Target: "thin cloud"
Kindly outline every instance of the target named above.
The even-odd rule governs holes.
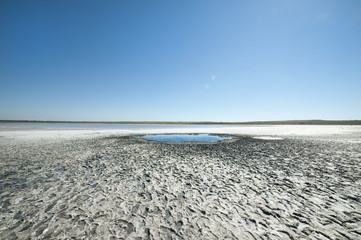
[[[330,15],[326,13],[323,13],[317,16],[317,20],[323,22],[327,21],[329,19]]]

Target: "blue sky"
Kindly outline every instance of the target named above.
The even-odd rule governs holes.
[[[241,121],[264,120],[316,119],[361,119],[361,0],[334,0],[216,1],[67,1],[22,1],[2,0],[0,6],[0,119],[41,120],[140,121]]]

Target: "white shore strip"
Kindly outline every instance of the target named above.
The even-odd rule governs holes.
[[[40,129],[36,128],[30,129],[26,129],[6,127],[0,127],[0,141],[7,140],[44,140],[49,139],[56,140],[86,138],[91,138],[111,136],[122,136],[140,134],[193,133],[203,133],[226,134],[247,135],[266,138],[278,136],[334,136],[351,135],[357,138],[361,137],[361,126],[356,125],[258,125],[256,126],[243,126],[227,127],[187,128],[175,128],[163,129],[165,128],[153,129],[79,129]]]

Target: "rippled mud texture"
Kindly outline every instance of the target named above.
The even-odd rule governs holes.
[[[215,144],[188,144],[144,143],[128,137],[92,140],[75,140],[64,142],[30,142],[26,144],[2,143],[0,147],[0,205],[1,209],[0,233],[1,239],[55,239],[83,238],[96,239],[301,239],[361,239],[361,144],[299,139],[287,139],[271,141],[241,137],[236,142]]]

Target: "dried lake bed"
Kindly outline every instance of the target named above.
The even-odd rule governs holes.
[[[287,127],[281,128],[273,127],[261,129],[198,129],[112,131],[8,131],[0,132],[0,239],[6,239],[181,239],[361,239],[361,137],[359,128],[332,128],[316,131],[314,127]],[[163,133],[186,132],[217,133],[225,137],[233,137],[236,141],[205,144],[173,144],[136,139],[140,134]]]

